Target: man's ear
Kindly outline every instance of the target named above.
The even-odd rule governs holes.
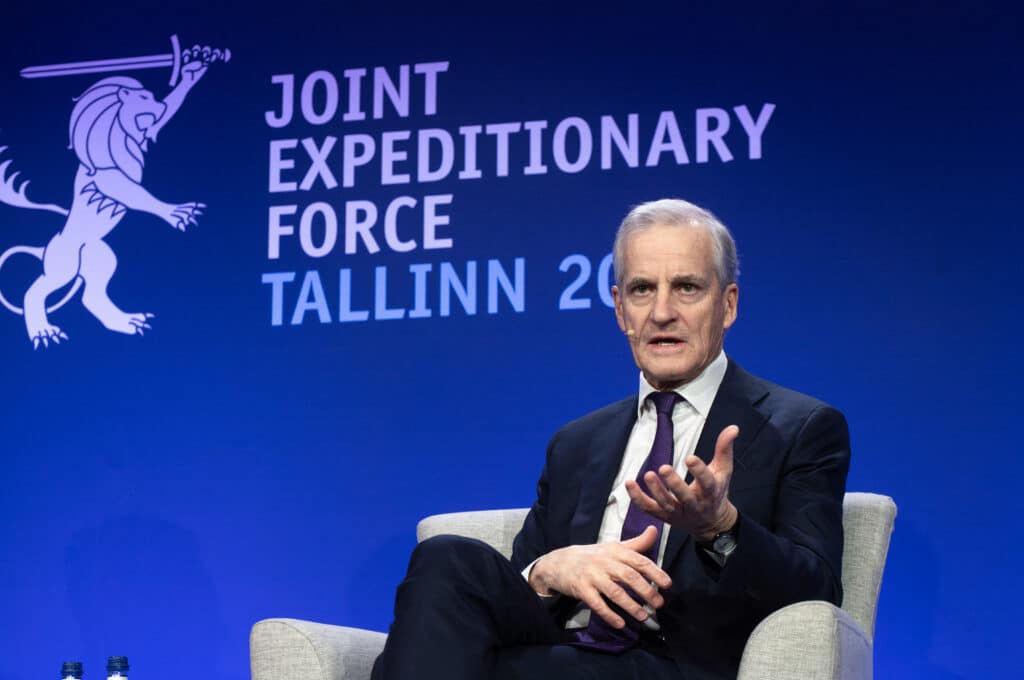
[[[620,329],[623,333],[627,332],[624,316],[623,303],[618,287],[614,284],[611,289],[616,319]]]
[[[723,296],[723,302],[725,309],[723,328],[727,329],[731,327],[738,317],[738,301],[739,291],[737,283],[732,283],[727,286]]]

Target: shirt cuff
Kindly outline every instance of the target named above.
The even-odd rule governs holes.
[[[543,556],[541,556],[530,563],[523,569],[521,573],[529,586],[529,579],[531,571],[535,565]],[[544,594],[538,593],[534,590],[538,597],[548,603],[554,603],[557,599],[561,597],[561,593]]]

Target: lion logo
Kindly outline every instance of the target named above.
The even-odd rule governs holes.
[[[229,59],[230,52],[195,46],[184,55],[186,63],[180,67],[180,80],[161,102],[137,80],[122,75],[100,79],[75,99],[69,126],[70,147],[80,162],[74,178],[73,198],[70,210],[58,205],[34,203],[26,195],[27,180],[16,186],[17,172],[8,175],[11,159],[0,163],[0,202],[16,207],[55,212],[66,218],[63,228],[44,246],[17,245],[0,254],[0,268],[13,255],[24,254],[40,259],[43,272],[26,290],[21,307],[9,301],[0,290],[0,302],[10,311],[23,315],[29,340],[36,349],[68,339],[68,335],[47,316],[68,302],[81,289],[82,305],[109,330],[139,336],[151,328],[152,312],[125,312],[108,297],[107,288],[117,268],[117,257],[104,239],[130,211],[141,211],[158,217],[180,232],[195,224],[206,205],[199,202],[167,203],[152,195],[142,184],[146,149],[181,106],[190,90],[202,79],[213,61]],[[48,298],[66,287],[68,291],[56,302],[48,307]],[[0,155],[8,148],[0,146]]]

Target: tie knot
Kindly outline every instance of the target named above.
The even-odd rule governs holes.
[[[680,398],[678,394],[674,392],[654,392],[648,397],[653,403],[658,414],[671,416],[675,403]]]

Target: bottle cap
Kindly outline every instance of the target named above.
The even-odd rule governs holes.
[[[126,656],[109,656],[107,664],[107,676],[115,674],[125,675],[129,669],[128,660]]]
[[[82,678],[83,674],[82,663],[79,661],[65,661],[62,665],[61,677],[66,678],[70,676],[77,678]]]

